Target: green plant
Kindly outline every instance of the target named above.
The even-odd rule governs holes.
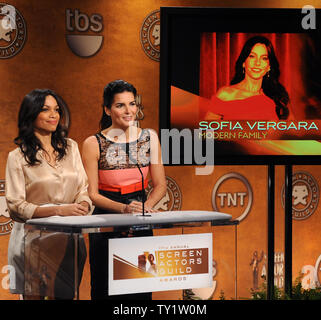
[[[283,289],[278,288],[274,285],[274,291],[273,300],[321,300],[321,286],[317,286],[316,288],[310,289],[303,289],[301,281],[303,275],[300,275],[295,281],[292,287],[291,293],[290,297]],[[267,300],[267,285],[265,281],[258,290],[251,289],[251,300]]]
[[[186,289],[184,290],[183,291],[183,300],[202,300],[201,298],[196,296],[192,289]],[[214,295],[214,291],[211,296],[207,299],[205,300],[212,300]]]
[[[195,295],[191,289],[187,289],[183,290],[183,300],[195,300]]]
[[[255,290],[251,289],[251,299],[254,300],[266,300],[267,298],[267,285],[265,281],[260,288],[258,289],[260,290]],[[282,299],[283,293],[278,287],[274,286],[274,291],[273,300],[278,300]]]

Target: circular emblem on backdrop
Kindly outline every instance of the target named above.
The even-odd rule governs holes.
[[[220,212],[231,214],[233,219],[241,221],[247,216],[250,211],[253,201],[253,194],[251,186],[246,178],[240,174],[232,172],[224,175],[218,179],[213,189],[212,194],[212,205],[214,210]]]
[[[165,196],[153,207],[157,210],[162,211],[179,211],[181,208],[182,201],[182,197],[180,189],[176,182],[171,178],[167,176],[166,175],[167,190]],[[152,183],[150,180],[148,186],[146,189],[147,198],[153,189]]]
[[[10,58],[14,56],[23,48],[27,35],[27,31],[25,22],[23,17],[19,11],[14,7],[10,5],[4,3],[0,3],[0,58],[5,59]]]
[[[318,183],[310,173],[301,171],[293,173],[292,178],[292,218],[296,220],[303,220],[311,216],[317,208],[319,200],[319,190]],[[281,192],[281,199],[283,208],[284,208],[285,188],[283,184]]]
[[[145,19],[141,27],[140,34],[140,40],[144,51],[148,57],[156,61],[160,60],[160,10],[155,10],[148,15]]]
[[[13,225],[13,222],[11,218],[10,217],[7,207],[5,196],[4,197],[5,184],[4,180],[0,180],[0,235],[4,235],[10,233],[12,229]]]

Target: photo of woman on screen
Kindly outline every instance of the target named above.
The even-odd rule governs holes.
[[[235,74],[229,85],[221,87],[212,98],[206,114],[205,119],[209,119],[240,120],[244,119],[249,120],[284,120],[288,119],[290,114],[288,106],[289,102],[289,96],[285,88],[279,81],[280,74],[279,63],[277,59],[271,42],[266,37],[260,36],[254,36],[247,40],[243,47],[235,65]]]

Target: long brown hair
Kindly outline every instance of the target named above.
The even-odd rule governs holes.
[[[60,120],[57,127],[56,131],[52,133],[51,142],[54,149],[58,154],[58,160],[62,159],[66,154],[67,144],[66,137],[68,133],[68,128],[61,124],[66,112],[69,113],[67,105],[61,97],[52,90],[48,89],[35,89],[25,96],[21,104],[18,117],[18,130],[19,128],[18,136],[14,139],[14,143],[19,146],[27,163],[32,166],[40,163],[41,161],[37,159],[36,155],[39,150],[43,149],[40,141],[34,133],[34,122],[42,110],[46,97],[50,95],[55,98],[59,107]]]
[[[262,88],[265,95],[271,98],[274,102],[276,106],[276,112],[280,120],[281,119],[287,119],[289,114],[289,110],[287,106],[289,102],[289,96],[285,88],[279,81],[280,74],[279,63],[276,56],[272,43],[266,38],[262,36],[256,36],[247,40],[243,47],[241,52],[236,62],[235,67],[235,74],[231,82],[232,85],[240,82],[244,79],[245,75],[243,71],[243,64],[244,62],[250,54],[252,49],[255,44],[259,43],[265,45],[267,49],[270,66],[270,71],[264,75],[262,83]]]

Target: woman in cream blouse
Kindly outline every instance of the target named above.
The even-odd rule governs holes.
[[[6,198],[10,216],[15,222],[10,237],[8,252],[9,265],[15,266],[16,276],[16,283],[12,286],[11,293],[24,294],[24,247],[23,243],[24,231],[24,222],[29,219],[56,215],[61,216],[86,215],[92,212],[92,204],[87,192],[87,177],[83,167],[77,143],[66,137],[67,131],[62,124],[63,113],[66,107],[62,99],[54,91],[47,89],[36,89],[27,94],[24,98],[19,111],[18,124],[19,132],[18,136],[14,141],[19,147],[9,153],[6,168]],[[62,291],[68,298],[73,299],[72,289],[67,295],[68,288],[59,288],[57,275],[55,285],[55,293]],[[63,260],[68,264],[68,249]],[[43,297],[25,296],[25,298],[39,298]],[[60,247],[56,249],[66,250]]]

